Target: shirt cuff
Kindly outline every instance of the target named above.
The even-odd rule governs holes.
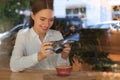
[[[38,53],[36,53],[32,55],[33,62],[38,63],[39,62],[38,57]]]

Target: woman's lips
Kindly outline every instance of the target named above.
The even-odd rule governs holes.
[[[40,27],[42,31],[47,31],[49,29],[47,28],[48,27],[42,26]]]
[[[42,28],[43,31],[47,31],[49,29],[46,29]]]

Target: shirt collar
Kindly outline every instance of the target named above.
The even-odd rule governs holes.
[[[39,35],[35,32],[33,28],[32,29],[31,27],[30,32],[33,37],[39,37]],[[48,32],[46,34],[45,38],[49,37],[47,36],[52,36],[52,32],[54,32],[52,30],[48,30]]]
[[[34,37],[39,37],[39,35],[35,32],[33,28],[30,29],[30,34]]]

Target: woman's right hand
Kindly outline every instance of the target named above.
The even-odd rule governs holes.
[[[49,55],[53,53],[54,52],[50,49],[54,48],[52,46],[53,43],[51,42],[44,42],[41,47],[40,52],[38,54],[38,59],[39,61],[44,59],[45,58]]]

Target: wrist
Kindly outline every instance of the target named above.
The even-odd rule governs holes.
[[[40,52],[38,52],[38,59],[39,61],[43,60],[46,56],[45,56]]]

